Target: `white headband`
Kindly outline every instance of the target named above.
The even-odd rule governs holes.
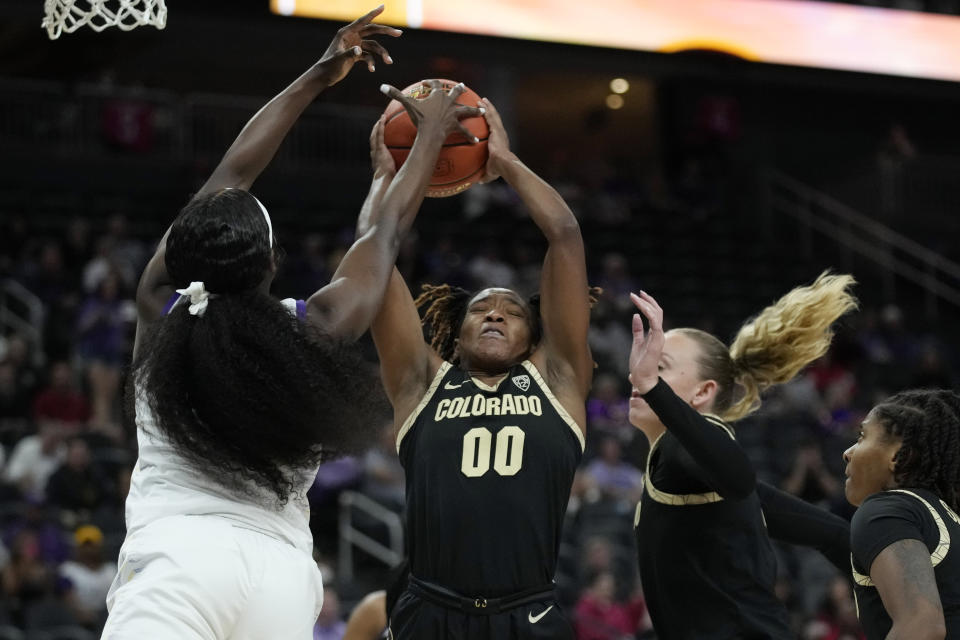
[[[258,198],[248,191],[247,193],[255,200],[262,212],[268,228],[268,235],[269,245],[272,249],[273,241],[272,221],[266,208]],[[226,189],[237,189],[233,187],[226,187]]]
[[[252,194],[250,194],[258,204],[262,212],[268,228],[269,245],[272,249],[273,242],[273,238],[272,225],[271,218],[266,208],[258,198]]]

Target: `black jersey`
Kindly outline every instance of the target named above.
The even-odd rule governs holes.
[[[417,408],[404,423],[398,435],[398,450],[406,475],[408,549],[411,575],[468,596],[495,597],[549,584],[554,576],[563,520],[576,467],[583,453],[583,432],[560,405],[534,365],[527,361],[513,367],[496,386],[489,386],[444,362]]]
[[[873,494],[866,499],[854,514],[851,525],[851,557],[858,613],[864,632],[869,640],[886,638],[892,626],[892,622],[869,575],[869,569],[878,555],[892,543],[905,539],[921,540],[928,547],[944,614],[948,640],[960,640],[960,550],[951,550],[951,541],[960,541],[960,517],[932,492],[921,489],[896,489]]]
[[[767,533],[749,461],[734,440],[732,430],[718,418],[701,415],[678,398],[662,380],[644,398],[668,429],[652,444],[644,477],[644,491],[635,515],[640,574],[653,625],[659,637],[680,640],[791,639],[785,606],[775,597],[776,559]]]

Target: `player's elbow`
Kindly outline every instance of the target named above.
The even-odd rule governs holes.
[[[570,243],[582,242],[582,238],[579,223],[572,214],[559,220],[553,221],[544,232],[551,244]]]
[[[383,252],[388,255],[396,256],[399,250],[403,235],[400,227],[393,218],[389,218],[377,222],[369,226],[359,238],[357,242],[369,243],[375,245],[379,251]]]

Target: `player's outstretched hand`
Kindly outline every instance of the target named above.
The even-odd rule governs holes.
[[[485,110],[481,107],[470,107],[458,104],[456,101],[465,90],[465,85],[461,82],[447,92],[443,90],[443,83],[438,80],[426,80],[431,90],[424,98],[414,98],[404,95],[399,89],[387,84],[381,85],[381,92],[403,105],[411,120],[418,130],[418,135],[425,130],[440,131],[445,136],[458,131],[472,144],[479,142],[478,138],[462,125],[460,120],[467,117],[475,117],[484,114]]]
[[[510,149],[509,139],[498,111],[491,101],[483,97],[478,104],[486,110],[484,115],[490,131],[487,143],[489,156],[484,175],[479,182],[485,183],[490,182],[501,176],[503,164],[511,159],[513,155]]]
[[[384,25],[375,24],[371,21],[383,12],[385,6],[381,5],[365,15],[339,29],[318,64],[322,69],[328,85],[334,85],[345,77],[357,62],[364,61],[369,71],[375,71],[376,57],[381,58],[386,65],[394,62],[388,52],[373,36],[382,35],[397,37],[403,34],[401,30]]]
[[[647,319],[649,328],[645,336],[640,315],[634,314],[632,320],[633,341],[629,361],[630,379],[633,386],[642,394],[651,390],[658,383],[660,358],[664,344],[663,319],[663,311],[653,297],[641,290],[640,295],[631,293],[631,300]]]

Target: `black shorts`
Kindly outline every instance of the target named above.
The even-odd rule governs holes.
[[[390,631],[394,640],[575,640],[575,634],[572,626],[554,599],[532,602],[490,615],[473,615],[428,601],[408,589],[401,595],[390,616]]]

